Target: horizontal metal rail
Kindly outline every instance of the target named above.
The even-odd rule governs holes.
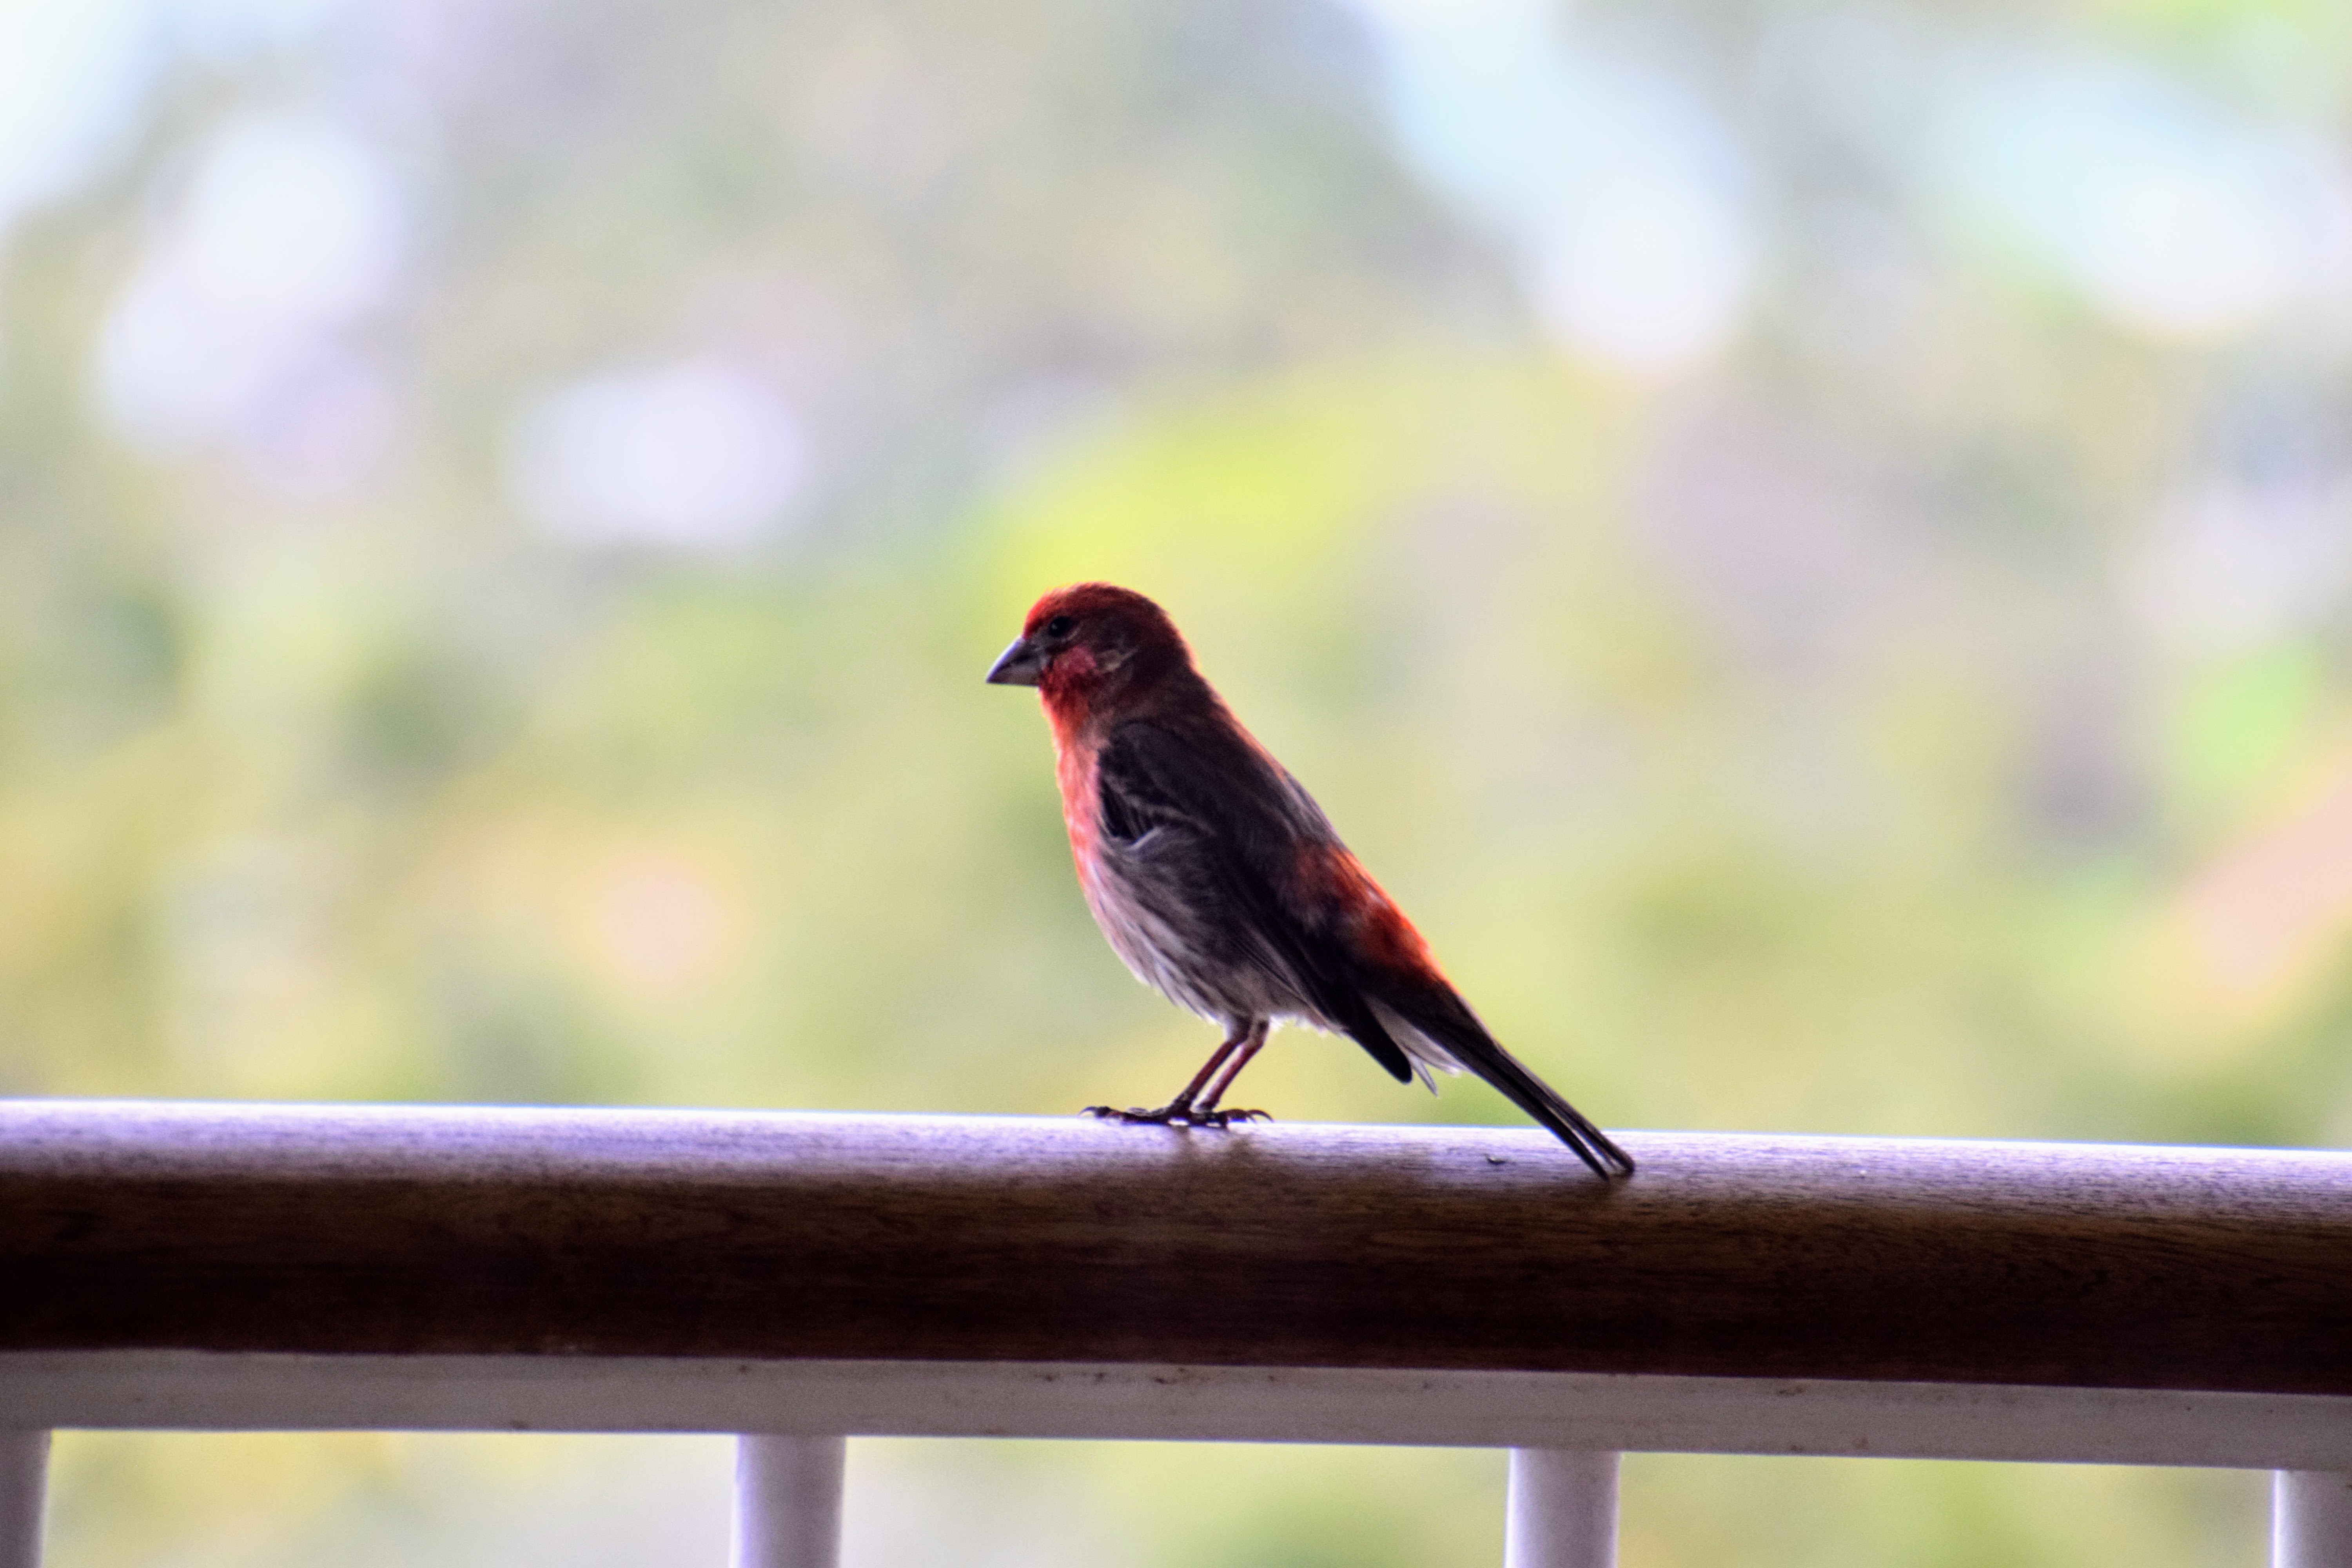
[[[2352,1156],[2326,1152],[1675,1134],[1632,1135],[1640,1173],[1606,1185],[1538,1131],[1295,1125],[1193,1132],[1052,1121],[651,1111],[13,1101],[0,1109],[0,1349],[1009,1362],[1556,1372],[2352,1395]]]
[[[677,1360],[596,1356],[340,1356],[137,1351],[0,1353],[0,1417],[22,1426],[126,1429],[649,1432],[1293,1442],[1970,1459],[2352,1471],[2352,1397],[1605,1374],[1042,1363]]]
[[[57,1426],[719,1430],[746,1434],[739,1543],[747,1565],[829,1563],[843,1435],[894,1433],[1472,1444],[1516,1447],[1512,1560],[1529,1568],[1609,1561],[1617,1450],[1786,1452],[2240,1466],[2279,1469],[2278,1561],[2352,1567],[2352,1155],[2302,1152],[1634,1133],[1635,1178],[1606,1186],[1539,1131],[1280,1125],[1194,1133],[1055,1121],[691,1112],[0,1101],[0,1425],[26,1432],[0,1454],[0,1568],[38,1480],[38,1430]]]

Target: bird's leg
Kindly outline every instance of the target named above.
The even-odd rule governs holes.
[[[1270,1033],[1271,1020],[1255,1020],[1246,1037],[1208,1092],[1195,1106],[1192,1119],[1199,1125],[1226,1126],[1234,1121],[1271,1121],[1270,1115],[1260,1109],[1217,1110],[1220,1101],[1242,1071],[1264,1046]]]
[[[1181,1093],[1166,1105],[1151,1111],[1134,1107],[1122,1110],[1108,1106],[1085,1107],[1085,1114],[1129,1124],[1176,1125],[1222,1127],[1227,1125],[1231,1114],[1197,1111],[1194,1105],[1205,1087],[1232,1055],[1244,1048],[1244,1061],[1264,1042],[1265,1025],[1253,1022],[1237,1026]],[[1224,1086],[1220,1083],[1218,1094],[1211,1094],[1209,1103],[1213,1106]]]

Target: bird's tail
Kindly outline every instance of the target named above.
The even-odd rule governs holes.
[[[1636,1168],[1633,1160],[1599,1128],[1495,1040],[1450,987],[1439,1002],[1408,1010],[1390,1005],[1376,1007],[1390,1033],[1410,1046],[1426,1041],[1446,1058],[1486,1081],[1572,1150],[1594,1173],[1608,1181],[1629,1177]]]

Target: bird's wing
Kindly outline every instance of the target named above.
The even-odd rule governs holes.
[[[1359,981],[1357,961],[1328,921],[1300,904],[1294,873],[1302,851],[1315,845],[1339,848],[1327,818],[1301,786],[1246,736],[1220,725],[1180,730],[1149,719],[1116,725],[1100,750],[1097,771],[1101,829],[1141,867],[1154,868],[1180,888],[1202,926],[1234,944],[1237,956],[1261,967],[1356,1041],[1401,1082],[1412,1079],[1411,1060],[1381,1021]]]

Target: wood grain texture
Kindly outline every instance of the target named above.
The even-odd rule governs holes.
[[[2352,1394],[2352,1156],[2307,1152],[1633,1134],[1638,1176],[1608,1188],[1540,1131],[1276,1125],[1223,1133],[1108,1126],[1080,1120],[945,1119],[742,1113],[0,1101],[0,1350],[115,1349],[1029,1361],[1516,1370]]]

